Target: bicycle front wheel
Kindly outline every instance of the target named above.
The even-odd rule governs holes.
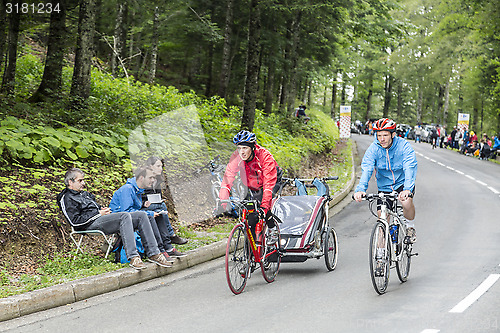
[[[377,222],[373,230],[371,235],[369,255],[370,255],[370,270],[372,283],[375,290],[379,295],[385,293],[389,282],[390,262],[390,244],[385,237],[387,231],[385,224],[381,222]]]
[[[338,246],[336,234],[335,230],[333,228],[329,227],[327,230],[324,240],[324,247],[325,263],[328,270],[331,271],[335,269],[337,262],[338,250]]]
[[[234,227],[229,236],[226,249],[225,262],[225,268],[228,285],[231,291],[235,294],[240,294],[243,290],[245,288],[249,273],[250,261],[250,250],[249,245],[245,231],[245,229],[240,223]]]
[[[268,227],[266,223],[264,223],[262,231],[263,237],[263,251],[260,264],[262,273],[264,278],[266,282],[270,283],[274,281],[278,273],[281,261],[281,256],[279,250],[280,239],[279,232],[279,228],[276,224],[277,234],[277,238],[271,235],[271,231]]]
[[[399,230],[398,237],[398,241],[396,245],[398,250],[402,252],[400,255],[400,259],[396,263],[396,269],[398,276],[399,280],[403,283],[407,281],[409,274],[411,261],[411,257],[412,245],[405,239],[406,237],[405,233]]]

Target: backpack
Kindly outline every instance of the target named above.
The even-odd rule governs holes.
[[[115,258],[114,262],[116,263],[120,263],[124,264],[129,262],[129,260],[127,260],[127,257],[124,249],[122,240],[120,236],[119,235],[117,239],[115,242],[111,251],[111,252],[115,253]],[[146,257],[144,248],[142,244],[140,235],[135,231],[134,230],[134,234],[136,243],[136,248],[142,260]]]

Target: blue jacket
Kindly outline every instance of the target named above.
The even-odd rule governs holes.
[[[142,194],[144,191],[144,189],[140,189],[137,185],[135,177],[127,180],[126,184],[121,187],[115,191],[111,200],[109,207],[113,213],[116,212],[133,212],[141,210],[142,204]],[[146,211],[147,214],[153,216],[155,212],[151,211]]]
[[[359,183],[354,192],[366,191],[368,187],[368,183],[375,169],[376,174],[377,184],[379,191],[389,192],[395,190],[404,185],[403,190],[407,190],[414,191],[417,168],[417,162],[414,150],[409,143],[404,139],[396,136],[393,140],[392,146],[386,149],[381,146],[376,137],[373,143],[369,146],[364,155],[361,166],[362,170],[362,175]]]
[[[494,145],[493,143],[492,149],[499,149],[500,147],[500,138],[498,137],[497,136],[494,140]]]

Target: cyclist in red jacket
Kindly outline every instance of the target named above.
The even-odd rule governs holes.
[[[224,175],[219,196],[221,200],[229,199],[230,191],[235,178],[239,171],[243,183],[248,189],[247,199],[254,199],[260,202],[259,213],[264,216],[269,228],[274,228],[274,219],[272,218],[271,209],[273,194],[277,183],[278,173],[278,165],[271,153],[267,150],[256,143],[256,138],[255,134],[246,130],[242,130],[234,136],[233,143],[237,145],[237,149],[231,156]],[[248,219],[253,232],[257,219]]]

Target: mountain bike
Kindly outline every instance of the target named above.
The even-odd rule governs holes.
[[[228,199],[230,200],[221,200],[221,203],[231,203],[237,206],[240,212],[240,219],[230,233],[227,243],[225,258],[225,269],[228,285],[231,291],[235,294],[240,294],[244,289],[248,280],[253,272],[257,269],[257,265],[260,265],[262,274],[266,282],[270,283],[274,281],[278,273],[281,261],[281,252],[279,248],[280,239],[278,222],[275,230],[269,229],[266,223],[262,217],[258,215],[258,221],[255,228],[255,238],[250,228],[248,219],[250,214],[258,214],[258,202],[253,200]]]
[[[390,269],[395,267],[399,279],[402,283],[406,282],[409,276],[411,261],[411,257],[419,254],[417,253],[412,253],[412,243],[407,233],[406,225],[402,222],[402,218],[399,212],[403,211],[397,198],[399,193],[393,192],[388,194],[383,192],[376,194],[366,194],[364,199],[369,201],[369,209],[373,215],[377,217],[376,206],[377,201],[383,202],[380,206],[381,212],[373,229],[371,234],[369,251],[370,271],[372,283],[376,292],[381,295],[386,292],[389,280]]]

